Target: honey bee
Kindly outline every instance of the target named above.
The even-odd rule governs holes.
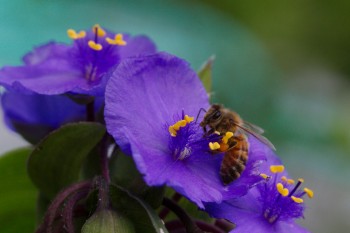
[[[248,157],[249,146],[247,134],[250,134],[274,150],[275,149],[272,143],[261,134],[265,131],[257,126],[242,120],[240,116],[235,112],[223,107],[222,105],[214,104],[209,108],[200,124],[204,131],[204,135],[207,136],[211,134],[216,133],[224,136],[228,132],[233,132],[224,144],[224,142],[219,143],[220,147],[216,150],[213,150],[213,153],[225,153],[220,168],[220,174],[223,184],[227,185],[239,178],[246,165]]]

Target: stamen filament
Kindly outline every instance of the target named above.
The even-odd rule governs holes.
[[[99,24],[95,24],[93,27],[93,29],[92,29],[96,36],[100,37],[104,37],[106,34],[105,30],[103,30],[101,26]]]
[[[291,192],[290,191],[289,197],[292,196],[299,187],[304,181],[303,179],[298,179],[298,182]]]

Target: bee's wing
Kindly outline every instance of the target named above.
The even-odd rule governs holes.
[[[269,147],[274,150],[276,150],[273,144],[265,137],[259,133],[262,129],[259,127],[258,126],[259,131],[257,133],[256,129],[247,128],[245,124],[241,125],[236,124],[238,125],[236,126],[243,130],[247,133],[253,136],[263,143]]]
[[[244,121],[242,125],[244,128],[249,129],[250,129],[258,134],[262,134],[264,133],[264,129],[263,129],[260,127],[256,125],[246,121]]]

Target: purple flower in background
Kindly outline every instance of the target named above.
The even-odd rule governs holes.
[[[200,108],[209,108],[208,96],[197,75],[189,66],[187,62],[172,55],[164,53],[159,53],[154,55],[124,60],[111,75],[106,90],[105,119],[108,131],[115,139],[124,152],[131,154],[139,170],[144,176],[145,181],[151,186],[168,185],[194,202],[200,207],[204,207],[204,202],[220,202],[225,198],[244,195],[250,187],[262,179],[259,174],[258,167],[265,158],[267,147],[254,138],[250,138],[250,147],[248,163],[246,168],[241,177],[227,186],[223,185],[219,175],[220,165],[224,154],[213,155],[209,151],[209,142],[218,141],[220,136],[214,134],[209,137],[203,137],[203,131],[199,124],[201,118],[196,121],[193,117],[198,115]]]
[[[99,25],[95,25],[92,29],[87,32],[84,31],[76,32],[70,28],[67,32],[69,37],[74,40],[73,44],[69,45],[52,42],[36,48],[23,58],[25,65],[16,67],[5,67],[0,70],[0,85],[23,92],[28,91],[49,95],[60,94],[69,92],[79,94],[85,94],[97,96],[103,96],[106,82],[107,82],[105,74],[122,60],[126,58],[156,52],[155,46],[151,40],[144,36],[140,36],[132,37],[126,34],[116,34],[102,29]]]
[[[8,91],[1,95],[2,108],[6,125],[11,129],[19,133],[28,141],[35,144],[46,135],[53,130],[66,123],[80,121],[84,120],[86,116],[86,109],[85,105],[81,105],[76,103],[66,96],[62,95],[56,95],[52,96],[35,94],[36,93],[28,94],[24,94],[13,91]],[[95,98],[95,113],[100,109],[103,103],[103,98]]]
[[[248,193],[244,196],[226,201],[219,204],[209,202],[206,206],[206,210],[212,217],[219,218],[223,218],[235,223],[236,227],[232,232],[241,233],[248,233],[252,232],[261,233],[305,233],[309,231],[299,226],[295,223],[295,219],[303,217],[303,213],[305,208],[303,198],[306,194],[309,198],[313,198],[313,191],[307,188],[301,189],[301,185],[304,181],[300,178],[297,182],[288,178],[288,175],[283,166],[275,155],[271,154],[268,157],[268,162],[261,166],[263,181],[248,191]]]

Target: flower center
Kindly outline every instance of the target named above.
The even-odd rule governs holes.
[[[199,124],[194,121],[194,117],[189,116],[182,113],[182,118],[173,124],[168,127],[169,135],[170,133],[169,140],[169,148],[173,156],[174,160],[183,160],[195,153],[198,152],[204,153],[209,152],[208,143],[215,140],[217,135],[215,136],[203,137],[203,131]]]
[[[75,58],[78,65],[81,69],[85,78],[89,81],[95,81],[104,73],[115,64],[119,57],[116,51],[119,46],[124,46],[128,43],[123,39],[123,34],[113,34],[104,30],[100,25],[96,24],[92,28],[90,32],[81,31],[77,32],[72,29],[68,29],[67,32],[68,37],[74,40],[74,44],[72,54]]]
[[[280,177],[280,173],[284,172],[284,165],[270,165],[270,171],[273,175],[261,174],[259,175],[266,180],[258,186],[261,196],[261,200],[263,203],[263,216],[268,222],[272,224],[279,220],[286,220],[292,218],[298,218],[303,216],[303,212],[304,208],[303,203],[304,201],[302,197],[306,194],[309,198],[313,198],[313,192],[311,189],[305,188],[301,191],[300,187],[304,180],[299,178],[297,184],[293,179],[289,179],[285,176]]]

